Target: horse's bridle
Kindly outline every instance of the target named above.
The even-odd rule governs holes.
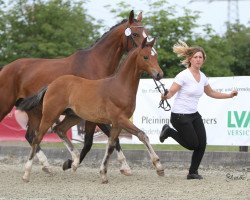
[[[128,53],[128,42],[130,38],[130,42],[131,41],[134,48],[138,46],[137,45],[135,41],[134,40],[132,35],[133,35],[131,28],[134,27],[144,28],[142,27],[144,26],[131,26],[131,27],[127,27],[125,31],[125,36],[126,34],[127,40],[127,42],[126,49]],[[161,94],[165,96],[168,92],[168,91],[169,90],[165,89],[164,84],[163,84],[159,81],[157,81],[161,84],[159,85],[158,85],[155,79],[153,79],[156,85],[156,88],[154,89],[158,89],[158,90]],[[159,107],[163,108],[165,111],[169,111],[171,108],[171,107],[167,100],[165,100],[161,99],[159,105]],[[163,90],[163,92],[160,91],[161,87]],[[167,105],[165,106],[164,102],[166,102]],[[127,30],[128,32],[127,34],[126,32]],[[146,38],[146,35],[145,36]]]
[[[169,90],[165,89],[164,84],[163,84],[159,81],[157,81],[161,84],[159,85],[158,85],[155,79],[153,79],[156,85],[156,88],[154,89],[158,89],[158,90],[161,94],[165,96],[166,94],[167,96],[168,91]],[[157,108],[161,108],[165,110],[166,111],[167,111],[171,110],[171,107],[166,98],[166,100],[161,99],[159,105],[160,106]],[[163,91],[162,93],[161,89],[162,87]],[[164,102],[166,102],[166,106],[165,106]]]
[[[128,41],[130,40],[133,46],[133,48],[136,48],[138,46],[135,41],[133,37],[133,33],[131,28],[135,27],[142,28],[144,27],[142,26],[129,26],[131,27],[127,27],[126,29],[130,29],[131,30],[131,34],[127,36],[126,34],[127,40],[126,49],[127,53],[129,51],[128,48]]]

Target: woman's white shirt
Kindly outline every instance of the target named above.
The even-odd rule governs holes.
[[[204,73],[200,71],[200,81],[198,82],[194,77],[189,69],[188,68],[182,71],[175,77],[174,82],[181,86],[181,88],[177,93],[171,110],[172,110],[173,113],[176,113],[189,114],[197,112],[197,109],[199,98],[203,95],[204,91],[204,86],[208,86],[208,80]]]

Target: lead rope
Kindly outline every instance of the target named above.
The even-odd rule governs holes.
[[[157,81],[161,84],[159,85],[158,85],[155,79],[153,79],[156,85],[156,88],[154,89],[158,89],[158,90],[161,94],[165,96],[166,95],[167,95],[169,91],[166,89],[165,90],[164,84],[163,84],[159,81]],[[159,103],[159,107],[157,108],[161,108],[165,110],[163,111],[167,111],[171,110],[171,107],[166,98],[166,100],[161,99]],[[161,87],[162,88],[164,92],[161,91]],[[166,105],[165,107],[165,103],[166,101]]]

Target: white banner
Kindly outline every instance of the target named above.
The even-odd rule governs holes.
[[[207,143],[210,145],[226,145],[249,146],[250,144],[250,76],[242,76],[240,77],[227,77],[209,78],[209,82],[212,88],[221,92],[229,93],[234,89],[238,90],[239,93],[237,97],[230,99],[214,99],[209,97],[204,94],[201,98],[198,106],[198,110],[202,117],[203,118],[207,133]],[[137,102],[136,109],[133,116],[133,123],[147,134],[152,144],[159,144],[159,136],[162,126],[166,123],[170,124],[170,111],[165,111],[158,107],[161,95],[155,87],[154,81],[151,79],[141,79],[137,95]],[[173,79],[164,79],[160,81],[164,83],[166,88],[169,88],[173,81]],[[168,138],[164,143],[173,144],[177,144],[172,138]],[[141,143],[134,135],[130,143]],[[173,97],[169,102],[171,106],[175,97]]]

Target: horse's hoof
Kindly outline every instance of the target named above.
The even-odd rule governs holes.
[[[158,177],[159,176],[164,176],[165,175],[164,170],[157,170]]]
[[[107,178],[106,180],[102,180],[102,184],[107,184],[108,182]]]
[[[131,176],[132,175],[132,171],[129,169],[120,169],[120,173],[126,176]]]
[[[76,166],[77,165],[73,165],[71,166],[74,173],[77,169],[78,167],[78,165]]]
[[[70,169],[72,165],[72,160],[68,159],[68,160],[64,162],[63,167],[62,167],[64,171]]]
[[[51,174],[49,175],[53,174],[53,173],[50,167],[45,166],[41,168],[43,169],[42,170],[46,173]]]
[[[26,183],[30,182],[28,181],[30,180],[24,177],[22,177],[22,180]]]

